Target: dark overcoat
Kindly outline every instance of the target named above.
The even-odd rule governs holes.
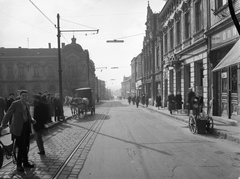
[[[156,100],[156,107],[158,107],[162,106],[161,103],[162,100],[160,95],[157,95]]]
[[[37,121],[36,122],[33,126],[34,130],[37,132],[38,132],[44,129],[48,119],[50,115],[49,112],[48,104],[43,102],[38,102],[34,104],[33,118]]]
[[[171,110],[175,110],[175,96],[172,94],[168,96],[168,102],[169,106],[168,104],[168,108],[171,112]]]
[[[181,94],[177,94],[175,98],[176,104],[176,109],[182,109],[182,98]]]

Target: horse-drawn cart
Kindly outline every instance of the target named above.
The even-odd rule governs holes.
[[[92,89],[90,88],[80,88],[75,90],[75,98],[80,99],[82,99],[81,102],[78,103],[78,113],[79,115],[82,114],[86,115],[88,111],[89,112],[91,113],[91,115],[95,114],[95,104],[94,97],[92,91]]]

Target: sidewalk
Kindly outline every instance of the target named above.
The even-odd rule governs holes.
[[[240,144],[240,123],[239,125],[240,120],[238,121],[229,119],[222,117],[217,116],[213,116],[214,126],[214,130],[212,134],[221,138],[238,143]],[[160,108],[158,111],[158,108],[150,105],[147,108],[168,116],[176,119],[186,123],[187,124],[188,124],[189,118],[186,114],[174,113],[176,114],[171,115],[167,108]],[[138,105],[145,108],[147,107],[141,104]]]
[[[61,121],[56,122],[52,122],[45,125],[46,129],[52,128],[53,127],[57,125],[65,120],[69,119],[71,116],[71,112],[69,107],[68,106],[64,106],[64,113],[65,119],[63,120],[62,118]],[[7,129],[2,130],[2,134],[1,132],[2,136],[1,135],[0,139],[3,143],[3,144],[7,146],[12,144],[11,139],[11,137],[9,127],[5,128]],[[34,136],[32,133],[31,138],[35,137]],[[54,117],[52,117],[52,121],[54,121]],[[30,112],[31,114],[31,110],[30,108]]]

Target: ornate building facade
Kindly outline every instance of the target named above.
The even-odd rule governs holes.
[[[136,79],[136,86],[140,89],[142,93],[148,93],[148,95],[154,102],[157,92],[161,94],[163,101],[163,107],[167,107],[167,100],[170,90],[174,93],[180,92],[183,99],[183,108],[186,108],[187,96],[190,86],[198,96],[203,96],[204,102],[204,106],[211,106],[212,110],[212,115],[219,116],[227,116],[231,118],[239,117],[240,113],[240,63],[230,64],[219,68],[219,63],[229,53],[232,48],[238,49],[240,47],[236,47],[239,36],[231,18],[227,1],[228,0],[167,0],[162,10],[158,13],[153,13],[149,4],[147,8],[146,33],[143,41],[141,69],[142,67],[142,75]],[[240,19],[240,1],[233,1],[233,5],[238,19]],[[217,65],[218,69],[214,70]],[[232,55],[236,60],[236,56]]]
[[[228,4],[226,0],[221,0],[217,1],[209,0],[209,14],[211,18],[210,25],[210,29],[205,33],[208,37],[209,41],[209,62],[211,74],[209,81],[210,91],[211,89],[210,95],[213,100],[213,115],[218,116],[226,116],[229,118],[239,118],[240,112],[240,64],[234,64],[229,66],[225,66],[221,67],[216,70],[212,71],[218,64],[229,52],[233,47],[239,39],[239,35],[230,15]],[[240,1],[233,1],[234,8],[237,19],[240,19]],[[230,58],[226,60],[231,60]]]
[[[25,89],[29,91],[30,95],[46,91],[53,94],[59,92],[58,58],[58,50],[50,47],[46,49],[38,49],[16,48],[0,48],[0,96],[8,96],[8,94],[12,92],[16,94],[18,90]],[[73,36],[72,43],[62,47],[61,51],[62,67],[63,91],[63,95],[73,95],[73,90],[77,88],[84,87],[92,87],[94,92],[95,82],[95,67],[93,61],[89,59],[89,55],[87,50],[83,50],[79,44],[76,44],[76,40]]]
[[[191,86],[198,95],[203,96],[205,105],[207,105],[208,101],[208,62],[207,57],[208,47],[207,38],[205,34],[209,27],[207,22],[209,20],[207,8],[207,1],[203,0],[176,0],[178,1],[168,0],[159,15],[159,25],[162,36],[163,62],[163,100],[166,107],[168,92],[171,91],[175,94],[179,91],[182,95],[184,104],[186,104],[188,90]]]

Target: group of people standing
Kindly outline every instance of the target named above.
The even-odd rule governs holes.
[[[149,99],[148,94],[144,94],[144,92],[141,96],[139,95],[135,96],[137,95],[129,96],[128,97],[128,101],[130,105],[131,101],[134,106],[136,102],[136,108],[137,106],[138,108],[140,101],[142,105],[146,105],[147,108],[149,104]]]
[[[55,121],[59,121],[61,116],[63,115],[63,107],[58,94],[53,98],[45,91],[43,95],[40,93],[33,96],[33,103],[32,101],[33,109],[33,115],[30,114],[30,103],[28,103],[28,90],[22,90],[18,92],[18,96],[14,99],[14,93],[9,93],[9,97],[5,102],[4,98],[0,98],[0,131],[8,125],[9,125],[12,136],[12,140],[15,140],[18,149],[17,154],[17,171],[24,172],[24,168],[32,168],[35,166],[28,162],[28,154],[30,142],[30,136],[32,132],[32,128],[33,126],[36,142],[39,150],[38,154],[45,155],[45,152],[42,137],[42,133],[47,123],[52,122],[52,116],[54,113]]]
[[[194,93],[192,87],[190,87],[189,90],[186,103],[184,109],[187,109],[187,114],[189,115],[192,110],[193,115],[195,113],[194,104],[194,103],[198,103],[199,108],[200,112],[202,112],[203,102],[203,97],[199,95]],[[167,100],[168,102],[168,109],[170,112],[170,114],[173,114],[173,112],[177,111],[178,114],[183,108],[183,102],[181,94],[179,90],[175,96],[171,90]],[[136,103],[137,108],[139,105],[139,103],[140,101],[142,105],[146,105],[147,108],[149,104],[149,100],[148,95],[143,93],[141,96],[135,96],[137,95],[131,96],[129,96],[128,99],[129,105],[132,101],[133,105]],[[162,108],[162,98],[160,94],[158,93],[156,97],[156,101],[155,106],[159,109],[161,106]]]
[[[177,110],[175,111],[179,112],[179,110],[182,110],[182,106],[183,102],[182,101],[182,97],[180,92],[177,92],[176,96],[175,97],[172,91],[170,91],[170,94],[168,96],[168,108],[170,112],[170,114],[173,114],[173,111]]]
[[[195,110],[194,107],[194,103],[198,103],[198,105],[201,113],[203,105],[203,97],[195,94],[193,91],[191,87],[189,89],[187,101],[186,102],[187,114],[190,115],[190,112],[193,111],[193,115]],[[172,91],[170,91],[170,94],[168,96],[168,108],[170,112],[170,114],[173,114],[173,111],[175,111],[175,109],[178,113],[180,109],[181,110],[182,110],[183,100],[182,102],[182,97],[180,92],[177,92],[177,93],[175,97]]]

